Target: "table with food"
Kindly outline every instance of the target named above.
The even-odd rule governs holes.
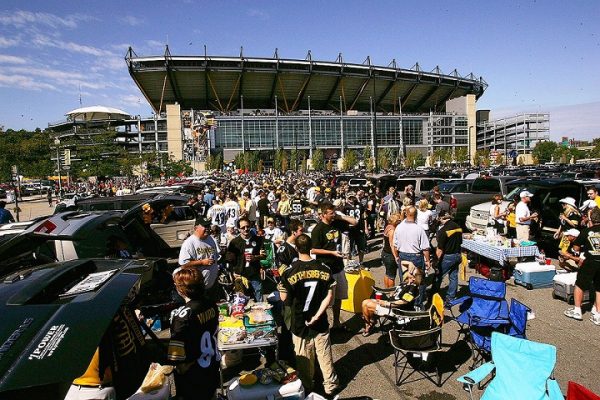
[[[277,327],[273,316],[272,305],[266,302],[253,302],[241,294],[236,294],[231,302],[219,303],[219,319],[218,348],[225,360],[237,351],[237,355],[241,357],[240,351],[250,349],[275,347],[275,361],[268,365],[243,374],[231,381],[227,388],[227,396],[229,400],[264,398],[271,395],[281,397],[299,394],[298,398],[304,398],[304,390],[295,370],[278,360],[277,349],[278,342],[277,333]],[[228,361],[221,363],[221,387],[224,388],[223,368],[227,367]]]
[[[522,260],[528,258],[540,258],[540,252],[535,242],[512,239],[503,236],[488,232],[486,235],[477,233],[463,235],[462,249],[477,255],[479,259],[476,269],[484,275],[489,275],[494,270],[503,270],[500,274],[506,280],[511,274],[509,261],[512,259]]]

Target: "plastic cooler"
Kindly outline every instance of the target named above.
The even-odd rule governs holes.
[[[521,263],[517,263],[514,270],[514,282],[529,289],[540,288],[547,288],[553,286],[553,279],[556,274],[556,267],[552,265],[540,264],[537,262],[525,262]]]
[[[574,304],[574,289],[577,276],[577,272],[573,272],[569,273],[561,273],[556,275],[553,279],[553,298],[559,298],[564,300],[570,304]],[[584,291],[583,300],[585,302],[589,302],[590,298],[590,291]]]
[[[345,275],[348,282],[348,298],[343,300],[342,299],[341,309],[348,312],[355,313],[362,313],[362,301],[371,297],[373,289],[372,288],[375,283],[375,281],[370,271],[362,270],[362,269],[356,272],[346,272]]]
[[[228,389],[227,396],[228,400],[260,400],[269,399],[302,400],[305,398],[305,394],[303,386],[299,378],[295,381],[282,385],[274,383],[264,385],[257,383],[251,386],[243,386],[239,384],[239,379],[235,379]]]

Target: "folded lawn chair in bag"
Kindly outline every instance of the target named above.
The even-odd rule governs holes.
[[[415,372],[420,374],[424,377],[441,388],[442,378],[439,368],[431,362],[431,353],[442,351],[441,340],[442,328],[444,320],[443,311],[443,302],[438,294],[435,294],[429,311],[423,312],[415,312],[399,310],[393,310],[394,314],[405,321],[399,328],[398,325],[389,331],[390,342],[394,350],[395,383],[399,386],[406,382]],[[431,376],[427,370],[427,366],[435,368],[435,375]],[[405,375],[405,371],[409,368],[413,368],[411,372]]]
[[[473,386],[479,383],[491,373],[496,372],[481,397],[481,400],[564,400],[558,384],[552,376],[556,361],[556,347],[552,345],[530,341],[494,332],[491,339],[492,361],[484,364],[469,373],[456,379],[463,384],[473,400]]]
[[[595,394],[585,387],[579,384],[569,380],[568,385],[566,400],[600,400],[600,396]]]

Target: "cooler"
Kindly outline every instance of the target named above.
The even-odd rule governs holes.
[[[372,293],[372,288],[375,283],[375,281],[370,271],[361,269],[356,272],[346,272],[345,275],[348,282],[348,298],[343,300],[342,299],[341,309],[348,312],[355,313],[362,313],[362,301],[371,297]]]
[[[555,266],[545,264],[541,265],[537,262],[523,262],[516,264],[513,275],[514,275],[514,282],[529,289],[540,288],[553,287],[553,279],[556,274],[556,270]]]
[[[553,298],[560,298],[564,300],[570,304],[574,304],[574,289],[577,276],[577,272],[573,272],[569,273],[561,273],[556,275],[553,279]],[[589,302],[590,298],[590,291],[584,291],[583,302]]]
[[[295,381],[282,385],[274,383],[266,385],[258,383],[251,386],[243,386],[239,384],[239,379],[235,379],[231,385],[229,386],[227,396],[228,400],[264,400],[269,399],[304,400],[305,396],[304,389],[300,379],[296,379]]]

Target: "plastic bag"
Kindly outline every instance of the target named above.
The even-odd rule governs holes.
[[[140,390],[144,393],[148,393],[160,389],[164,384],[166,377],[164,376],[171,373],[174,367],[170,366],[163,366],[157,363],[152,363],[141,385]]]

